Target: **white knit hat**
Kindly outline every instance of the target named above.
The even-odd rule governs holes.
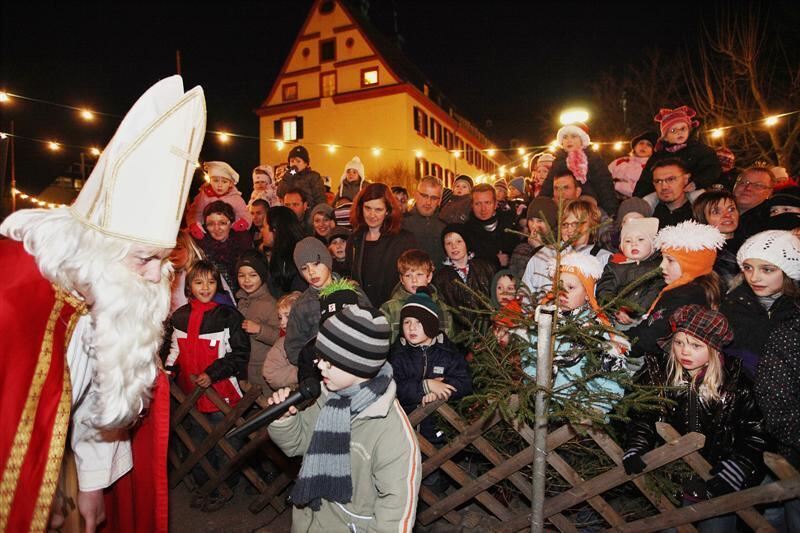
[[[740,248],[737,255],[737,262],[741,268],[746,259],[759,259],[773,264],[779,268],[790,278],[794,280],[800,280],[800,240],[789,231],[775,230],[770,230],[756,234],[745,241]]]
[[[234,184],[238,184],[239,180],[239,175],[228,163],[221,161],[210,161],[203,164],[204,171],[210,176],[220,176],[232,180]]]
[[[259,165],[253,169],[252,173],[252,177],[253,183],[261,182],[265,183],[270,184],[274,182],[274,171],[271,165]]]
[[[621,226],[620,237],[621,241],[625,239],[626,235],[633,234],[639,234],[643,235],[653,242],[658,232],[658,228],[659,222],[657,218],[651,217],[646,218],[631,218]]]
[[[561,258],[560,264],[562,271],[575,271],[585,277],[596,281],[600,278],[603,272],[603,265],[595,256],[588,254],[574,252],[563,255]],[[550,267],[551,275],[554,275],[555,263]]]
[[[346,173],[348,169],[355,169],[358,173],[361,178],[365,180],[365,171],[364,166],[362,162],[358,156],[354,156],[345,166],[341,179],[343,182],[346,178]]]
[[[199,153],[205,136],[206,112],[203,89],[198,86],[185,93],[181,76],[172,76],[156,83],[142,95],[124,117],[113,137],[105,148],[88,180],[70,209],[70,213],[84,224],[110,236],[157,247],[174,248]],[[142,202],[146,202],[146,215],[143,216]]]
[[[566,134],[574,134],[579,136],[582,142],[583,148],[587,148],[592,144],[588,132],[588,125],[581,123],[566,124],[557,131],[557,140],[559,145],[563,147],[563,139]]]
[[[712,226],[698,223],[692,220],[688,220],[673,226],[668,226],[660,230],[657,235],[655,241],[656,248],[660,250],[667,249],[683,250],[687,251],[718,250],[724,246],[725,240],[724,235],[716,228]]]

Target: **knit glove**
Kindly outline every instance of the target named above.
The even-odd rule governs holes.
[[[732,492],[741,490],[746,477],[740,466],[735,462],[731,460],[724,460],[713,467],[710,473],[714,476],[707,481],[708,491],[711,497],[721,496]]]
[[[205,234],[205,230],[200,223],[195,223],[190,226],[189,231],[193,238],[197,240],[202,240]]]
[[[233,230],[238,232],[245,231],[249,228],[250,224],[244,219],[238,219],[232,226]]]
[[[647,466],[646,462],[642,458],[640,454],[637,450],[632,449],[625,453],[623,457],[623,466],[626,474],[631,475],[639,474],[644,471]]]

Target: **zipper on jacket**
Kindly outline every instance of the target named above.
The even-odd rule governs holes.
[[[691,433],[700,430],[697,426],[697,404],[698,398],[695,383],[694,381],[691,381],[689,385],[689,425],[688,429]]]

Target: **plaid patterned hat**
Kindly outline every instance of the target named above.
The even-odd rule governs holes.
[[[669,322],[672,333],[667,336],[660,338],[657,342],[662,349],[669,350],[674,333],[683,332],[707,344],[720,353],[724,346],[730,343],[733,339],[734,334],[725,316],[718,311],[696,304],[679,307],[670,317]]]

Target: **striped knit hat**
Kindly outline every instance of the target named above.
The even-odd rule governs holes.
[[[337,367],[356,376],[369,379],[375,376],[386,361],[389,349],[391,332],[387,320],[379,311],[354,305],[348,305],[321,323],[316,341],[316,349],[324,358]]]

